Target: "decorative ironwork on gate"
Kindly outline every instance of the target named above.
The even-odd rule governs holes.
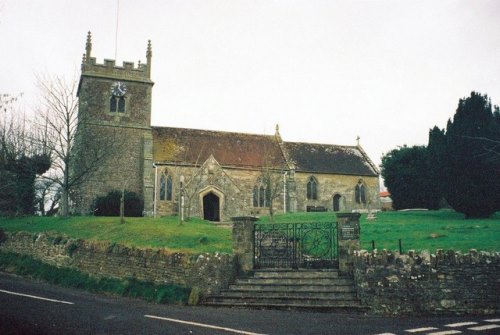
[[[338,267],[337,248],[337,222],[328,222],[326,223],[300,223],[278,224],[267,224],[261,223],[255,224],[255,251],[254,268],[334,268]]]

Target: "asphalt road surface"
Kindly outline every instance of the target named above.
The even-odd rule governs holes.
[[[468,334],[483,335],[500,334],[500,315],[480,316],[463,316],[411,318],[405,317],[380,317],[358,314],[350,314],[322,312],[259,310],[161,305],[125,298],[98,295],[74,289],[68,289],[28,280],[8,274],[0,273],[0,334],[190,334],[356,334],[382,334],[386,335],[415,334],[449,335],[454,334]]]

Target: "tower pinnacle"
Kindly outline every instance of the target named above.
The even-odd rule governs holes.
[[[151,70],[151,63],[152,53],[151,40],[148,40],[148,43],[146,55],[146,61],[147,73],[147,77],[150,78]]]
[[[87,63],[90,60],[92,47],[91,34],[91,33],[92,32],[88,31],[86,43],[86,52],[85,56]]]

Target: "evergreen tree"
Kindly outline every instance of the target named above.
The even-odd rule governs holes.
[[[50,151],[43,145],[43,141],[39,141],[39,134],[30,127],[29,128],[26,118],[17,116],[19,112],[16,106],[17,97],[13,97],[5,94],[0,94],[0,109],[4,114],[0,120],[0,215],[30,215],[34,213],[35,207],[35,178],[45,172],[50,168]]]
[[[471,96],[460,100],[453,121],[449,120],[446,131],[446,147],[443,160],[445,166],[443,179],[445,196],[449,204],[457,211],[465,214],[466,218],[488,217],[500,209],[500,160],[497,154],[500,143],[500,128],[498,120],[498,107],[495,107],[495,115],[493,111],[492,106],[487,96],[472,91]]]
[[[433,198],[433,201],[436,206],[431,209],[436,209],[440,208],[445,199],[444,192],[445,187],[444,180],[447,172],[447,168],[444,159],[446,151],[446,139],[445,130],[436,126],[429,131],[429,136],[427,150],[427,158],[428,162],[427,166],[428,170],[428,182],[432,184],[429,188],[430,190],[429,197]]]
[[[391,194],[394,209],[418,208],[437,209],[441,198],[435,189],[436,185],[432,182],[429,165],[428,153],[426,147],[422,146],[416,146],[410,147],[404,146],[387,153],[382,159],[382,169],[381,173],[384,178],[386,186]]]

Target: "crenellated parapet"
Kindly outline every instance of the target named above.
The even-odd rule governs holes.
[[[147,61],[144,63],[139,62],[136,67],[133,62],[124,61],[121,66],[116,64],[115,60],[105,58],[103,64],[97,63],[96,58],[91,56],[92,47],[91,32],[88,32],[85,52],[83,56],[81,68],[82,76],[86,76],[116,79],[130,81],[151,82],[151,60],[152,56],[151,41],[148,41],[146,56]]]

